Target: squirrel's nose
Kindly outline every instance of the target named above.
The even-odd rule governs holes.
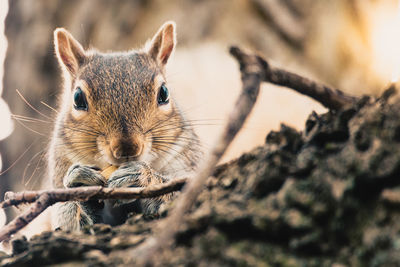
[[[118,159],[130,157],[137,157],[141,155],[142,153],[144,144],[143,143],[138,137],[134,137],[130,138],[112,138],[110,141],[110,148],[112,155],[115,159]]]

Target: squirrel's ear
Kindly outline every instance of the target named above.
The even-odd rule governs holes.
[[[176,42],[176,35],[175,30],[176,26],[174,22],[168,21],[162,25],[151,41],[151,42],[147,44],[147,50],[149,54],[156,62],[162,66],[166,64],[170,56],[174,49]]]
[[[80,43],[76,40],[74,38],[68,31],[62,28],[57,28],[54,32],[54,36],[55,50],[59,61],[61,65],[65,67],[72,76],[76,76],[78,69],[83,63],[85,59],[85,52],[83,48]]]

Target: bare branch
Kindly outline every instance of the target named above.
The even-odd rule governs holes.
[[[331,88],[296,74],[277,68],[270,67],[267,61],[258,56],[248,54],[236,47],[232,47],[229,52],[239,61],[242,77],[243,89],[230,116],[224,131],[196,177],[188,183],[171,214],[165,221],[165,231],[161,231],[159,235],[146,240],[146,242],[134,250],[134,258],[142,260],[149,262],[156,251],[165,247],[171,242],[183,220],[183,216],[191,207],[200,193],[206,180],[213,172],[216,165],[234,138],[241,128],[252,109],[258,96],[260,84],[263,81],[290,88],[300,93],[311,97],[330,109],[337,110],[354,103],[358,98],[344,94],[339,90]],[[57,202],[114,199],[132,199],[156,197],[181,189],[188,179],[182,178],[165,183],[144,188],[119,188],[85,187],[37,191],[26,191],[18,193],[7,193],[5,202],[0,203],[0,208],[3,208],[24,203],[34,203],[29,209],[0,230],[0,242],[11,236],[30,222],[48,207]]]
[[[49,196],[49,195],[45,193],[40,195],[40,196],[28,210],[13,220],[7,225],[0,229],[0,242],[1,242],[11,237],[11,235],[15,233],[21,229],[25,226],[40,214],[48,207],[55,203]]]
[[[329,109],[333,110],[337,110],[341,109],[346,106],[354,104],[359,98],[346,94],[340,90],[331,88],[325,85],[299,75],[279,68],[271,67],[269,63],[265,59],[258,57],[263,63],[264,69],[264,81],[277,85],[286,87],[294,90],[301,94],[306,95],[312,98],[320,103]]]
[[[212,175],[216,165],[236,135],[242,127],[246,119],[253,108],[259,93],[260,84],[264,79],[264,67],[258,56],[248,54],[236,47],[231,47],[230,52],[239,62],[242,76],[243,89],[241,94],[238,98],[236,104],[231,112],[227,125],[207,159],[195,177],[189,181],[182,194],[176,201],[176,206],[171,212],[170,216],[168,216],[161,227],[164,230],[159,232],[155,237],[150,237],[141,245],[137,248],[133,250],[133,258],[141,264],[147,264],[154,260],[153,256],[158,254],[158,251],[166,247],[172,242],[175,235],[178,231],[179,227],[183,223],[184,215],[193,205],[204,186],[206,179]]]
[[[235,47],[231,47],[230,52],[239,62],[242,76],[243,89],[230,116],[226,127],[205,163],[200,169],[196,177],[189,181],[182,194],[178,200],[176,206],[160,227],[161,231],[153,237],[148,238],[144,243],[132,251],[132,260],[139,265],[147,265],[156,261],[155,255],[161,250],[167,247],[172,241],[184,219],[184,214],[191,208],[201,191],[206,180],[213,172],[218,162],[237,133],[238,133],[255,104],[259,91],[260,83],[263,81],[291,88],[300,93],[310,96],[328,108],[336,110],[352,104],[358,99],[347,95],[339,90],[333,89],[293,73],[277,68],[271,68],[267,61],[260,57],[255,55],[250,55]]]
[[[182,178],[180,179],[175,179],[169,182],[142,188],[106,188],[98,186],[83,187],[63,189],[46,190],[38,191],[26,191],[17,193],[9,192],[6,195],[6,200],[0,204],[0,208],[3,208],[24,203],[34,203],[29,209],[1,229],[0,230],[0,242],[6,239],[24,227],[47,208],[57,202],[74,201],[102,200],[107,199],[137,199],[157,197],[169,193],[180,190],[186,182],[187,178]]]

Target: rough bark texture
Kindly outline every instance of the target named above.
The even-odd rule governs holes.
[[[283,125],[278,132],[271,132],[267,135],[265,145],[257,148],[235,160],[218,168],[213,177],[209,179],[195,206],[187,216],[175,240],[175,246],[154,256],[158,262],[164,266],[180,265],[189,266],[396,266],[400,264],[400,212],[400,97],[385,95],[376,101],[366,97],[350,108],[335,113],[311,114],[302,133]],[[154,231],[159,231],[160,220],[135,214],[125,224],[118,227],[98,225],[88,228],[81,234],[72,234],[59,231],[43,234],[28,242],[23,239],[13,241],[15,256],[0,256],[0,264],[7,266],[27,266],[68,263],[72,266],[114,266],[126,264],[129,260],[130,250],[142,242]]]

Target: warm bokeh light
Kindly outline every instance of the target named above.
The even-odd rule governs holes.
[[[372,26],[371,28],[372,46],[374,55],[373,56],[374,60],[373,65],[378,75],[391,80],[393,82],[397,82],[400,75],[400,0],[398,6],[388,5],[383,3],[379,3],[371,14],[371,22]]]
[[[8,106],[6,102],[1,98],[0,99],[0,121],[1,125],[0,130],[0,140],[4,139],[5,138],[10,135],[13,129],[13,123],[10,116],[10,111]]]

